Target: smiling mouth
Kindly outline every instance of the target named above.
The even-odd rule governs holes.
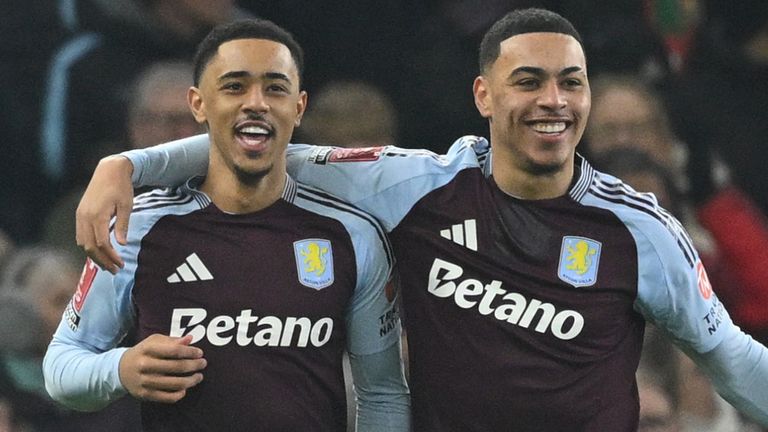
[[[247,125],[236,128],[236,134],[243,146],[250,151],[263,151],[266,145],[266,141],[274,135],[274,131],[267,127],[259,125]]]
[[[568,123],[564,121],[552,122],[544,122],[538,121],[529,123],[533,130],[540,133],[549,134],[558,134],[564,132],[568,126]]]

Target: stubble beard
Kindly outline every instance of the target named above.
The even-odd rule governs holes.
[[[550,176],[562,171],[564,164],[556,163],[544,164],[529,160],[527,164],[527,171],[531,174],[537,176]]]
[[[271,164],[263,169],[255,171],[249,171],[239,166],[234,166],[234,172],[239,182],[244,185],[249,187],[253,187],[258,185],[272,170],[275,165]]]

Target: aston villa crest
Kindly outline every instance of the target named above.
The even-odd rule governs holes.
[[[565,282],[575,287],[591,286],[596,283],[602,246],[600,242],[585,237],[569,236],[564,236],[562,243],[561,252],[558,269],[558,277]]]
[[[306,239],[300,241],[294,242],[294,249],[299,281],[302,285],[318,290],[322,289],[331,285],[334,280],[333,258],[331,242],[323,239]]]

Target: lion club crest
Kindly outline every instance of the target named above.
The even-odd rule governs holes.
[[[333,283],[334,279],[333,258],[331,242],[323,239],[307,239],[294,242],[294,250],[298,273],[299,282],[303,285],[318,290],[327,287]]]
[[[597,241],[585,237],[569,236],[563,237],[559,263],[558,268],[558,277],[565,282],[575,287],[590,286],[596,283],[602,244]]]

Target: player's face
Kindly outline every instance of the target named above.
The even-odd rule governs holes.
[[[476,105],[483,116],[490,119],[491,142],[495,152],[502,152],[521,169],[533,174],[547,174],[561,171],[565,164],[572,162],[576,147],[582,136],[590,109],[590,91],[587,79],[586,63],[583,51],[577,40],[568,35],[556,33],[528,33],[511,37],[501,43],[499,56],[484,75],[476,79],[474,87]]]
[[[242,179],[258,179],[278,168],[283,172],[285,163],[284,152],[295,127],[298,126],[306,104],[306,93],[299,90],[299,78],[297,68],[287,47],[274,41],[259,39],[239,39],[223,43],[202,74],[199,88],[191,88],[189,94],[189,103],[198,122],[207,123],[211,140],[215,147],[212,156],[212,168],[217,157]]]

